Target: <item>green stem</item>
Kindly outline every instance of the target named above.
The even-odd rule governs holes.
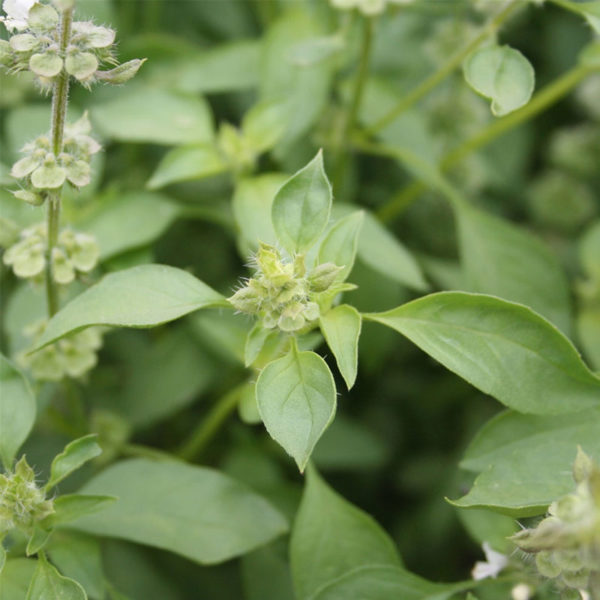
[[[180,458],[172,454],[146,445],[130,443],[125,443],[120,449],[121,455],[147,458],[152,460],[171,461],[180,461]]]
[[[58,310],[58,297],[57,288],[52,275],[52,252],[57,243],[60,224],[61,190],[57,189],[48,194],[47,201],[47,241],[45,281],[48,317],[52,317]],[[58,158],[62,151],[69,90],[69,76],[64,67],[54,82],[52,101],[51,132],[53,154]],[[64,57],[70,39],[73,15],[73,9],[67,9],[61,13],[60,28],[60,55]]]
[[[490,143],[507,132],[542,112],[565,96],[589,74],[598,69],[598,67],[589,65],[578,65],[537,93],[528,104],[508,115],[493,122],[450,152],[441,160],[440,167],[442,171],[448,170],[473,152]],[[425,188],[421,182],[413,182],[397,194],[377,211],[377,216],[384,222],[390,221],[397,216],[416,199]]]
[[[245,383],[235,387],[219,399],[211,409],[206,417],[201,421],[199,425],[182,445],[176,454],[182,459],[190,461],[195,459],[215,436],[221,427],[238,405],[241,393],[246,384]]]
[[[369,135],[374,135],[391,123],[405,111],[411,107],[430,92],[460,66],[466,57],[470,54],[489,37],[497,32],[500,27],[509,17],[520,4],[519,0],[510,0],[510,2],[489,21],[476,36],[436,71],[405,96],[393,109],[368,128],[366,132]]]
[[[364,18],[362,21],[363,28],[360,60],[352,94],[351,103],[346,115],[339,141],[337,145],[334,173],[334,189],[338,189],[343,179],[348,156],[347,148],[350,135],[354,128],[358,115],[368,74],[372,44],[374,27],[374,22],[372,18]]]

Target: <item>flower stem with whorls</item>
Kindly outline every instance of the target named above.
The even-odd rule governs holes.
[[[45,281],[48,317],[52,317],[58,310],[58,297],[57,288],[52,275],[52,252],[57,243],[60,226],[61,194],[61,188],[50,192],[47,196],[47,240]],[[53,154],[58,158],[62,151],[69,90],[69,75],[64,68],[54,81],[52,100],[51,137]],[[70,39],[73,15],[73,8],[62,11],[60,21],[60,55],[64,57]]]

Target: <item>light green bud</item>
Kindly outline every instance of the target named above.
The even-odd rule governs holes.
[[[113,85],[117,85],[124,84],[135,76],[143,64],[148,59],[133,59],[116,67],[116,68],[106,71],[97,71],[96,76],[98,80]]]
[[[33,186],[39,189],[53,189],[58,188],[63,185],[66,179],[66,170],[55,163],[45,164],[37,168],[31,175],[31,182]]]
[[[338,275],[344,268],[331,263],[323,263],[325,264],[318,265],[309,275],[308,279],[311,289],[316,292],[322,292],[327,290],[335,281]]]
[[[12,192],[15,197],[25,202],[34,206],[38,206],[44,203],[45,197],[42,195],[26,190],[20,190]]]
[[[91,179],[91,169],[89,163],[83,160],[77,160],[75,161],[71,161],[66,167],[66,176],[69,182],[79,188],[89,184]]]
[[[26,156],[15,163],[12,167],[11,172],[11,176],[18,179],[24,178],[34,171],[35,169],[39,167],[41,162],[38,158],[30,156]]]
[[[573,475],[574,481],[578,484],[588,480],[591,476],[594,469],[594,464],[592,460],[583,450],[580,445],[578,446],[576,458],[573,467]]]
[[[8,249],[4,254],[3,261],[6,265],[12,266],[14,272],[17,277],[24,278],[30,278],[41,274],[45,266],[44,247],[40,242],[30,247],[24,240]]]
[[[28,15],[28,23],[30,28],[34,30],[51,31],[57,27],[59,20],[59,16],[55,9],[48,5],[37,3],[30,8]]]
[[[563,590],[562,590],[560,594],[560,600],[582,600],[581,593],[577,590],[569,588],[568,588]]]
[[[587,589],[590,575],[590,571],[587,569],[580,569],[576,571],[562,571],[561,577],[564,583],[568,586],[572,588],[579,589]]]
[[[12,60],[12,54],[10,45],[8,41],[4,40],[0,40],[0,66],[5,66],[9,65]]]
[[[549,578],[554,578],[561,574],[561,568],[554,560],[553,553],[549,551],[541,551],[535,555],[536,566],[540,574]]]
[[[86,348],[81,348],[75,343],[69,340],[60,340],[59,345],[63,355],[63,367],[67,375],[74,378],[80,377],[97,365],[97,356],[94,351]]]
[[[278,321],[278,325],[281,330],[290,332],[298,330],[304,327],[306,321],[303,315],[304,307],[302,303],[297,302],[289,304],[282,313]]]
[[[320,314],[320,310],[318,304],[314,302],[308,302],[305,306],[304,312],[304,316],[307,321],[313,321],[319,318]]]
[[[34,54],[29,61],[29,67],[32,72],[42,77],[49,78],[54,77],[60,73],[63,67],[63,59],[56,53],[48,51],[49,52]]]
[[[229,301],[238,311],[250,314],[255,314],[259,311],[263,299],[256,289],[246,286],[236,291],[229,299]]]
[[[75,234],[75,244],[69,251],[70,257],[73,264],[78,271],[85,272],[91,271],[97,264],[99,257],[99,249],[95,239],[90,235],[78,233],[79,234]]]
[[[87,52],[73,51],[65,58],[65,67],[68,73],[80,81],[85,81],[91,78],[98,68],[98,61],[94,54]]]
[[[10,39],[9,43],[11,48],[15,51],[20,52],[29,52],[35,50],[39,45],[39,41],[35,36],[30,34],[25,33],[23,34],[19,34],[13,35]]]
[[[75,277],[75,269],[72,263],[68,258],[63,250],[55,247],[52,250],[51,264],[52,268],[52,275],[55,281],[60,284],[67,284],[72,282]]]
[[[33,531],[35,524],[54,512],[53,500],[46,500],[43,490],[37,487],[35,480],[35,474],[33,470],[23,456],[16,465],[14,471],[0,476],[0,534],[16,528],[30,535]]]

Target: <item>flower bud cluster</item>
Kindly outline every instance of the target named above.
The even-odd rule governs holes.
[[[53,152],[49,134],[40,136],[23,147],[22,152],[26,155],[14,164],[10,174],[17,179],[24,179],[31,189],[14,192],[15,196],[22,200],[31,204],[38,205],[44,201],[44,196],[38,193],[39,190],[59,188],[67,181],[77,188],[87,185],[90,181],[91,171],[90,163],[92,155],[100,151],[101,147],[98,142],[88,135],[91,129],[87,113],[75,123],[65,127],[63,150],[57,157]]]
[[[13,473],[0,474],[0,537],[12,529],[18,529],[30,535],[36,523],[54,512],[52,499],[46,499],[44,491],[36,486],[35,473],[23,456],[16,465]]]
[[[255,148],[241,130],[228,123],[223,123],[220,128],[218,134],[217,142],[219,149],[229,164],[231,164],[234,171],[239,172],[245,172],[253,169],[257,158],[257,153]]]
[[[351,10],[355,8],[359,9],[364,15],[371,16],[377,15],[384,12],[388,4],[393,4],[400,5],[411,4],[415,0],[331,0],[331,3],[335,8],[343,10]]]
[[[81,377],[97,365],[97,352],[102,344],[102,328],[89,328],[68,336],[32,354],[25,352],[17,356],[17,361],[21,367],[30,370],[33,377],[39,381],[59,381],[66,376],[74,378]],[[26,328],[25,333],[36,341],[44,331],[46,324],[44,320]]]
[[[98,247],[92,235],[81,233],[76,233],[69,229],[65,229],[59,234],[57,245],[52,249],[51,262],[51,270],[53,278],[59,284],[67,284],[72,282],[78,273],[86,273],[92,270],[97,263],[99,255]],[[43,275],[46,266],[47,232],[46,225],[42,223],[22,230],[18,241],[7,248],[2,261],[8,266],[11,266],[16,276],[23,278],[37,278]]]
[[[549,515],[533,529],[526,529],[513,536],[513,540],[522,550],[535,554],[535,563],[540,574],[548,578],[554,579],[563,592],[564,598],[570,598],[575,590],[589,591],[592,580],[600,581],[600,468],[579,448],[573,471],[576,487],[576,491],[552,503],[549,509]]]
[[[236,292],[229,300],[238,311],[259,317],[264,327],[270,329],[277,327],[283,331],[290,332],[299,330],[319,318],[320,314],[318,295],[329,290],[334,284],[342,268],[330,263],[320,264],[307,274],[303,255],[297,255],[291,263],[284,261],[279,251],[272,246],[261,243],[255,258],[256,268],[255,276],[248,280],[247,284]]]
[[[135,75],[142,61],[132,61],[109,71],[100,71],[100,66],[104,63],[117,65],[112,49],[115,38],[115,31],[107,27],[99,26],[87,21],[76,21],[72,23],[70,35],[66,45],[61,45],[61,32],[59,12],[52,6],[30,0],[4,0],[3,9],[6,14],[2,21],[9,32],[17,31],[6,41],[0,41],[0,64],[14,71],[30,70],[43,86],[49,87],[58,75],[65,72],[87,86],[99,80],[111,83],[123,83]],[[59,10],[63,10],[61,3],[56,3]]]

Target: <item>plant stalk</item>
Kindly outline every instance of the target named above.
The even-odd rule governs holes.
[[[241,393],[246,384],[245,383],[235,387],[219,399],[213,406],[206,417],[201,421],[199,425],[177,451],[176,455],[184,460],[191,461],[195,459],[215,436],[223,424],[238,405]]]
[[[45,281],[48,317],[52,317],[58,310],[58,296],[57,287],[52,274],[52,252],[57,243],[60,226],[61,194],[61,188],[50,192],[47,196],[47,241]],[[69,85],[69,75],[64,68],[54,82],[52,98],[51,133],[51,140],[53,153],[57,159],[63,150],[64,131],[68,101]],[[73,16],[73,8],[62,11],[60,19],[60,55],[64,57],[70,39]]]
[[[365,133],[373,136],[392,122],[405,111],[411,107],[430,92],[460,66],[465,58],[489,37],[497,32],[500,27],[513,13],[520,4],[519,0],[512,0],[493,17],[482,29],[480,33],[455,54],[435,72],[423,81],[403,98],[393,109],[368,128]]]
[[[445,155],[441,161],[439,166],[442,171],[447,171],[473,152],[487,145],[505,133],[542,112],[563,98],[587,76],[599,68],[588,65],[578,65],[537,93],[528,104],[510,114],[495,121]],[[388,222],[403,212],[420,194],[426,188],[421,182],[413,182],[394,196],[375,213],[384,222]]]
[[[338,189],[343,180],[348,157],[348,152],[347,148],[350,136],[355,126],[359,111],[368,74],[373,37],[374,27],[374,20],[371,18],[364,18],[362,23],[363,27],[360,60],[352,94],[351,103],[345,117],[340,138],[336,150],[336,155],[333,180],[334,182],[334,189]]]

